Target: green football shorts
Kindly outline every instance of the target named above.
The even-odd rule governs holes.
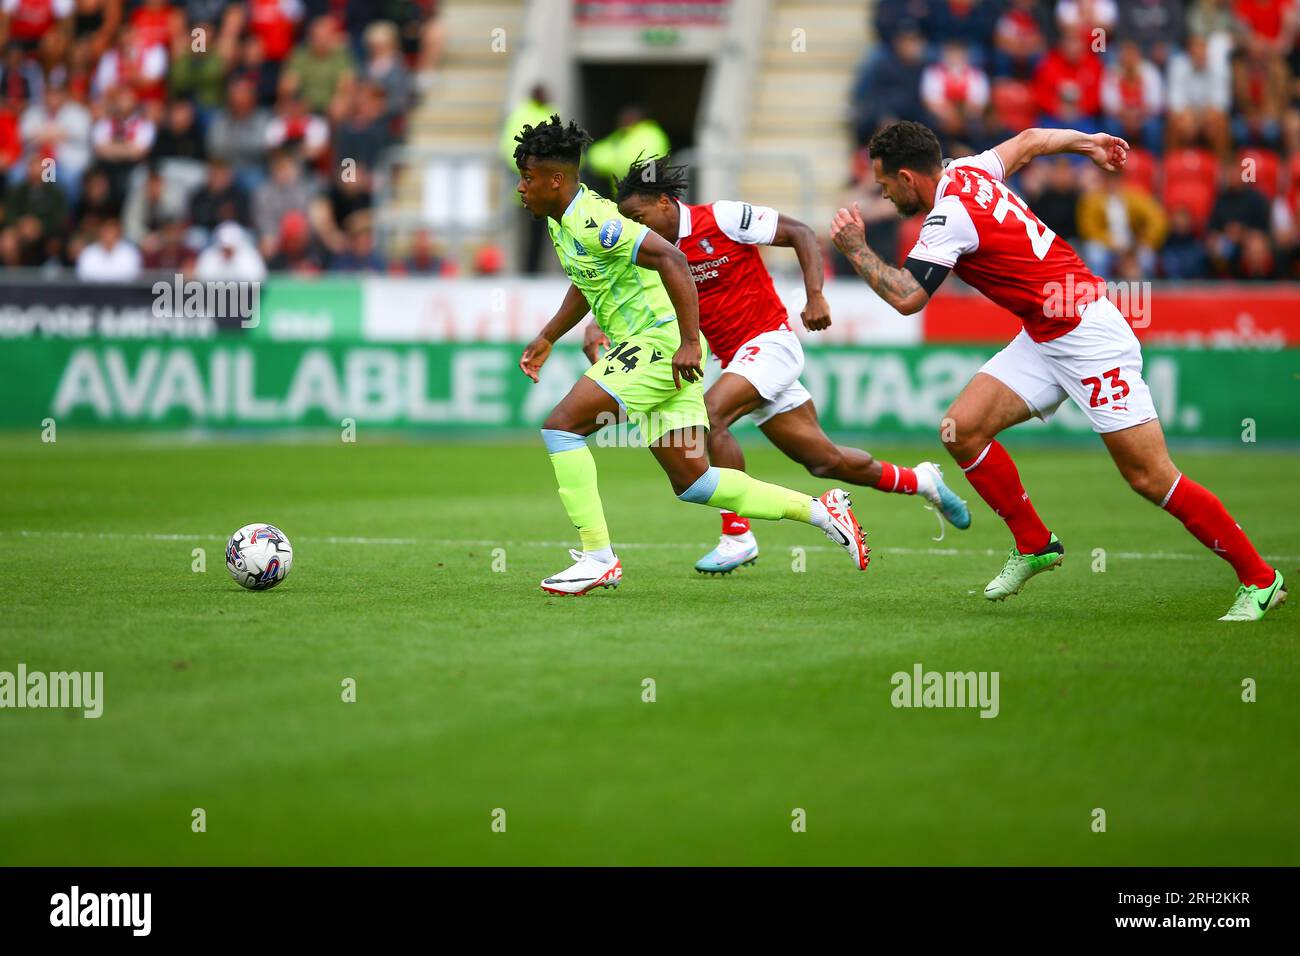
[[[702,381],[690,382],[682,381],[680,390],[674,386],[672,358],[680,344],[678,324],[674,321],[657,328],[646,330],[612,346],[585,374],[617,400],[630,422],[636,424],[645,443],[651,445],[665,434],[674,430],[709,425]],[[707,356],[707,346],[701,336],[702,365]]]

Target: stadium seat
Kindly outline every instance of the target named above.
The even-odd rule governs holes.
[[[1250,160],[1254,160],[1254,185],[1271,200],[1277,195],[1280,184],[1281,162],[1280,157],[1273,151],[1260,148],[1242,148],[1237,155],[1237,162],[1244,172],[1246,168],[1243,164]]]
[[[1300,213],[1300,153],[1296,153],[1290,157],[1287,167],[1287,203],[1293,215]]]
[[[1017,132],[1035,126],[1036,112],[1033,95],[1029,86],[1025,83],[1013,80],[1000,80],[994,84],[991,97],[994,112],[1000,124],[1008,130]]]
[[[1135,148],[1129,151],[1127,161],[1123,171],[1126,184],[1136,187],[1151,195],[1157,194],[1160,169],[1158,160],[1150,151],[1139,148]]]
[[[1166,209],[1171,210],[1181,205],[1188,207],[1198,232],[1203,231],[1211,211],[1217,191],[1217,166],[1213,154],[1206,150],[1198,149],[1181,149],[1168,154],[1164,166],[1164,183],[1161,197]]]

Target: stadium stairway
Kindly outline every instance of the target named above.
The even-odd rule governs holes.
[[[489,151],[495,156],[507,91],[512,51],[523,35],[526,0],[445,0],[440,5],[446,32],[442,61],[432,86],[423,92],[408,117],[407,146],[415,150],[442,150]],[[421,208],[421,176],[405,174],[397,181],[389,211],[405,218],[417,216]]]
[[[852,147],[848,95],[856,67],[868,47],[869,11],[875,5],[857,0],[773,0],[761,59],[754,77],[755,87],[746,141],[748,150],[803,153],[808,165],[792,176],[790,168],[778,164],[747,167],[739,178],[739,195],[751,201],[812,216],[810,224],[823,236],[848,179]],[[803,178],[811,174],[812,196],[806,196]]]

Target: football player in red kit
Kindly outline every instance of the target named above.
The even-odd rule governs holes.
[[[715,466],[744,470],[743,452],[728,428],[747,413],[776,447],[817,476],[925,498],[957,528],[969,527],[968,506],[945,486],[938,466],[928,461],[911,468],[877,460],[862,450],[837,445],[822,431],[811,396],[798,379],[805,363],[802,348],[758,250],[759,245],[793,246],[803,273],[808,300],[801,317],[808,331],[825,330],[831,323],[829,307],[822,292],[823,266],[817,239],[809,227],[770,208],[731,200],[692,206],[680,201],[687,188],[684,167],[671,165],[664,156],[635,163],[618,186],[616,198],[622,215],[644,224],[684,252],[698,292],[701,330],[722,373],[704,395],[710,421],[708,455]],[[699,572],[724,574],[755,561],[759,549],[747,519],[723,511],[720,544],[695,564]],[[593,326],[588,328],[584,347],[594,363],[599,348],[609,344]]]
[[[1108,173],[1126,164],[1128,144],[1117,136],[1032,128],[983,153],[943,165],[938,138],[924,125],[904,120],[877,131],[869,145],[875,179],[903,216],[925,213],[922,230],[902,269],[889,266],[867,247],[860,210],[839,209],[831,225],[831,238],[866,282],[897,311],[908,315],[922,308],[950,271],[1021,320],[1024,327],[1008,346],[988,361],[953,402],[940,435],[946,447],[985,502],[1008,524],[1015,541],[1003,569],[985,588],[985,598],[998,601],[1018,592],[1028,579],[1063,562],[1064,547],[1037,515],[1010,456],[995,436],[1033,416],[1046,419],[1069,397],[1085,412],[1130,487],[1180,520],[1197,540],[1230,563],[1241,582],[1235,600],[1221,620],[1255,621],[1286,599],[1283,575],[1265,562],[1218,498],[1174,466],[1145,380],[1139,343],[1124,317],[1106,296],[1105,284],[1088,270],[1072,248],[1043,224],[1004,181],[1038,155],[1082,153]],[[1074,289],[1067,308],[1061,308],[1061,289]]]

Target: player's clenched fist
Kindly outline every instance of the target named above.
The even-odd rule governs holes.
[[[865,246],[865,225],[861,215],[859,205],[855,202],[852,209],[840,208],[832,219],[830,234],[833,244],[846,255],[855,250]]]
[[[698,341],[683,341],[673,357],[672,365],[675,387],[680,390],[682,380],[690,383],[702,379],[702,354]]]
[[[807,302],[801,313],[801,317],[806,329],[810,331],[821,331],[831,326],[831,319],[829,305],[823,294],[818,290],[817,292],[808,293]]]
[[[552,343],[544,337],[539,336],[527,345],[520,360],[519,364],[520,370],[536,384],[539,380],[538,373],[551,352]]]

